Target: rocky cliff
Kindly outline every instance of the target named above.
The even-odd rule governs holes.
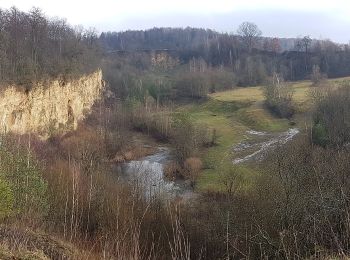
[[[80,79],[68,81],[60,80],[54,80],[49,82],[36,84],[29,90],[24,89],[17,86],[9,86],[0,93],[0,130],[3,132],[12,132],[20,134],[29,133],[36,133],[42,136],[47,136],[56,131],[61,131],[69,129],[76,129],[78,121],[82,120],[89,112],[94,103],[101,98],[105,85],[102,78],[102,72],[99,70],[94,73],[81,77]]]

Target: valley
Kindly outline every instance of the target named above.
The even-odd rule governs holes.
[[[290,38],[266,36],[255,23],[244,21],[231,27],[236,31],[222,32],[209,29],[187,27],[181,28],[166,27],[119,31],[99,31],[94,28],[73,25],[63,18],[51,17],[38,8],[22,11],[14,7],[3,9],[0,2],[0,259],[107,259],[138,260],[169,259],[174,260],[289,259],[347,259],[350,255],[350,187],[350,45],[307,35]],[[78,12],[85,14],[85,7],[96,4],[84,3]],[[101,12],[104,17],[123,6]],[[91,17],[99,17],[97,11]]]

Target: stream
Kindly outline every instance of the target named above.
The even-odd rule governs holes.
[[[233,160],[233,164],[240,164],[245,162],[254,161],[261,161],[265,157],[267,153],[275,148],[279,145],[284,145],[295,137],[300,131],[296,128],[292,128],[284,132],[277,134],[270,133],[264,132],[260,132],[251,130],[247,131],[248,139],[239,143],[232,148],[236,156]]]
[[[165,165],[171,158],[171,156],[169,148],[163,147],[159,147],[157,153],[140,159],[131,161],[118,165],[121,179],[128,182],[135,187],[136,186],[142,189],[148,199],[159,197],[167,199],[173,199],[179,197],[186,199],[192,197],[194,193],[190,187],[183,181],[171,181],[164,178],[163,169]]]
[[[164,199],[172,199],[177,198],[188,199],[192,198],[195,194],[190,186],[183,180],[172,181],[165,179],[163,172],[164,167],[171,158],[170,149],[165,147],[159,147],[157,152],[154,154],[143,158],[116,165],[118,176],[122,181],[125,181],[135,187],[140,188],[145,194],[147,199],[161,198]],[[246,132],[246,139],[233,147],[233,151],[235,156],[233,160],[233,164],[239,164],[252,161],[261,161],[269,151],[271,151],[279,145],[285,144],[294,138],[300,131],[296,128],[292,128],[282,133],[273,133],[261,132],[250,130]]]

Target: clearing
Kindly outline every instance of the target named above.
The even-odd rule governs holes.
[[[196,186],[199,191],[215,191],[224,189],[224,185],[222,181],[221,173],[225,173],[233,167],[233,147],[250,139],[252,135],[247,131],[253,130],[277,136],[291,128],[303,128],[307,120],[306,112],[310,110],[311,104],[308,92],[313,87],[311,81],[301,81],[287,84],[294,90],[293,101],[297,109],[297,114],[293,120],[297,122],[292,122],[286,119],[280,119],[270,113],[263,105],[264,101],[263,90],[260,86],[254,87],[238,88],[222,92],[215,93],[210,95],[207,101],[201,103],[182,106],[178,111],[185,111],[190,114],[193,120],[198,123],[204,124],[210,128],[215,128],[219,137],[216,146],[203,150],[201,156],[204,162],[205,168]],[[257,173],[253,165],[245,164],[238,167],[244,174],[248,189],[252,179],[255,178]],[[337,79],[333,80],[329,80],[331,86],[338,86],[343,81],[349,79]]]

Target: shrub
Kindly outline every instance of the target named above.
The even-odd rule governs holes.
[[[344,86],[344,87],[328,93],[326,97],[320,100],[317,105],[316,111],[314,115],[314,136],[319,139],[314,139],[315,142],[325,146],[326,140],[329,145],[341,147],[349,143],[350,141],[350,90],[349,86]]]
[[[164,175],[167,179],[171,180],[175,180],[181,177],[182,177],[182,169],[180,165],[176,162],[172,161],[168,163],[164,166]]]
[[[324,80],[326,79],[326,75],[322,74],[320,70],[320,67],[318,65],[314,65],[312,69],[312,72],[310,77],[312,82],[313,82],[314,85],[318,85],[320,83]]]
[[[225,188],[226,193],[229,195],[234,195],[242,190],[243,187],[245,183],[244,178],[244,169],[236,166],[237,167],[232,167],[228,169],[223,169],[220,174],[221,174],[221,181]]]
[[[46,194],[47,185],[42,176],[36,161],[29,152],[26,154],[22,151],[18,149],[12,152],[13,147],[9,144],[3,143],[0,152],[0,176],[8,184],[7,188],[3,185],[3,192],[8,193],[8,203],[11,203],[11,196],[8,191],[12,191],[14,208],[15,213],[23,217],[29,217],[34,220],[36,216],[41,216],[45,215],[48,208],[48,204]]]
[[[203,165],[202,161],[199,158],[193,157],[186,159],[184,163],[184,172],[183,174],[185,178],[189,180],[192,187],[194,187],[195,184],[200,174]]]
[[[271,82],[266,86],[264,90],[264,94],[266,99],[266,105],[272,112],[281,117],[291,118],[295,112],[292,103],[292,98],[293,94],[292,89],[287,86],[284,82],[283,78],[279,74],[275,73]]]
[[[0,178],[0,221],[9,216],[12,212],[14,201],[14,197],[11,188],[10,188],[8,183]]]
[[[322,123],[318,123],[316,124],[315,124],[312,130],[312,138],[313,142],[322,146],[323,146],[327,145],[328,141],[328,139],[327,132],[325,127]]]

